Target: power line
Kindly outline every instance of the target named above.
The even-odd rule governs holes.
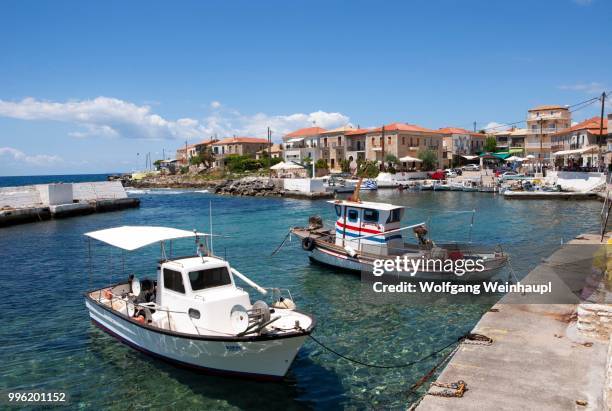
[[[587,107],[600,100],[602,96],[598,96],[567,106],[568,109],[579,106],[583,105],[583,106],[573,110],[570,110],[570,112],[574,112],[582,109]],[[486,128],[485,131],[489,131],[507,127],[520,124],[528,122],[524,119],[515,122],[503,123],[499,125],[494,127]]]

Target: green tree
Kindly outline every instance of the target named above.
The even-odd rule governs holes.
[[[422,162],[422,169],[425,171],[429,171],[434,170],[437,163],[437,155],[433,150],[429,149],[425,149],[418,152],[417,156]]]
[[[206,168],[211,168],[215,160],[215,157],[210,146],[203,151],[199,155],[202,162]]]
[[[367,160],[359,163],[356,173],[359,178],[363,178],[370,179],[376,178],[379,174],[379,168],[376,162]]]
[[[325,170],[329,168],[326,160],[324,159],[318,159],[315,164],[315,168],[320,169],[325,169]]]
[[[160,168],[162,160],[160,159],[153,161],[153,163],[154,167],[158,170],[160,170]]]
[[[495,152],[497,149],[496,138],[492,136],[490,136],[485,139],[485,141],[483,149],[485,152]]]
[[[342,172],[347,173],[351,172],[350,171],[350,161],[347,159],[342,159],[341,161],[340,159],[340,164]]]
[[[190,165],[198,165],[202,163],[203,162],[200,155],[198,154],[193,156],[189,159],[189,160]]]

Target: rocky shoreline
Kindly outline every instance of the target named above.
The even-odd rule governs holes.
[[[207,189],[216,194],[236,196],[273,197],[286,197],[316,199],[333,197],[332,193],[306,193],[289,191],[285,191],[272,181],[266,178],[248,177],[238,179],[208,180],[199,179],[191,176],[179,175],[172,175],[168,176],[158,176],[145,178],[141,180],[128,182],[127,186],[132,188],[143,189],[152,188]]]

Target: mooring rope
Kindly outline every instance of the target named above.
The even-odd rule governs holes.
[[[288,238],[290,238],[291,232],[290,230],[286,235],[283,240],[277,248],[272,252],[271,256],[274,256],[277,252],[281,251],[280,250],[284,245]]]
[[[400,364],[386,365],[367,363],[347,356],[340,353],[324,344],[311,334],[309,336],[312,340],[325,349],[341,358],[353,363],[359,364],[367,367],[384,369],[405,368],[413,366],[437,355],[443,351],[456,344],[463,342],[464,340],[479,341],[485,340],[493,342],[489,337],[479,334],[467,333],[456,340],[440,348],[421,358],[408,363]],[[450,356],[450,354],[444,357],[446,358]]]

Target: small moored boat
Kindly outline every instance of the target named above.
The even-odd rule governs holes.
[[[207,241],[200,243],[200,238],[211,238],[206,234],[164,227],[125,226],[86,233],[89,237],[118,248],[130,251],[155,243],[160,243],[162,256],[157,265],[156,278],[140,280],[132,274],[125,282],[85,292],[85,303],[93,323],[107,333],[135,349],[175,364],[209,373],[271,380],[280,379],[285,375],[300,348],[315,326],[314,317],[296,310],[288,290],[264,289],[230,266],[228,262],[214,255]],[[166,256],[166,242],[183,238],[196,239],[197,255],[175,258]],[[248,293],[235,284],[237,277],[270,300],[269,304],[261,300],[252,304]]]
[[[302,248],[310,253],[310,260],[343,269],[361,272],[373,273],[376,260],[389,260],[393,262],[400,258],[415,262],[429,260],[433,265],[409,265],[424,268],[417,271],[387,271],[384,275],[420,280],[453,280],[459,282],[475,282],[487,280],[495,275],[499,269],[506,264],[508,258],[501,248],[493,249],[480,248],[470,243],[463,245],[453,243],[447,244],[437,244],[427,238],[427,230],[424,223],[403,227],[399,226],[406,208],[386,203],[356,201],[352,199],[329,201],[335,208],[337,219],[333,228],[324,227],[321,218],[311,216],[308,227],[295,227],[290,231],[302,240]],[[457,260],[472,260],[472,264],[479,260],[484,269],[467,273],[456,269],[457,265],[451,270],[441,268],[442,262],[457,262]],[[404,242],[402,232],[411,229],[417,238],[417,244]]]

